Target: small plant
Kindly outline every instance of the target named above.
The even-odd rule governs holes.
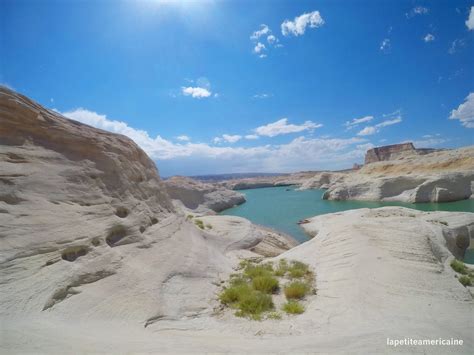
[[[188,214],[186,218],[188,219],[186,220],[191,220],[195,217],[193,215],[189,214]]]
[[[274,308],[274,305],[271,296],[258,291],[252,291],[247,293],[242,296],[237,305],[239,311],[237,312],[239,316],[248,316],[253,319],[260,320],[261,318],[261,314]]]
[[[270,264],[263,264],[259,265],[247,264],[247,265],[244,270],[244,274],[251,279],[254,279],[255,277],[264,276],[271,276],[273,272],[273,266]]]
[[[278,320],[282,319],[282,317],[281,313],[277,312],[272,312],[268,314],[267,318],[270,319]]]
[[[288,270],[289,274],[291,278],[300,278],[306,275],[307,274],[309,269],[307,265],[301,262],[297,261],[292,261],[291,265]]]
[[[473,284],[471,278],[467,275],[463,275],[458,278],[460,279],[458,279],[461,284],[466,287],[467,286],[472,286]]]
[[[298,281],[293,281],[295,282],[292,282],[284,288],[284,292],[287,299],[301,299],[309,292],[310,288],[307,283],[302,282]]]
[[[206,228],[208,229],[212,229],[214,227],[210,224],[206,224]]]
[[[458,260],[454,259],[451,263],[451,267],[454,271],[464,275],[467,275],[468,273],[468,269],[464,263]]]
[[[199,219],[195,219],[194,222],[196,226],[203,230],[205,229],[204,223],[203,221]]]
[[[287,313],[290,314],[300,314],[304,312],[305,310],[304,308],[299,302],[295,301],[290,301],[284,304],[282,309]]]
[[[251,292],[251,290],[249,286],[245,283],[241,284],[238,284],[232,285],[224,290],[219,297],[221,302],[226,305],[232,305],[242,300],[245,295]]]
[[[274,273],[275,275],[276,276],[281,277],[285,276],[288,270],[288,264],[286,260],[287,259],[280,259],[279,264],[277,268]]]
[[[279,284],[278,280],[273,277],[269,275],[265,275],[261,276],[258,276],[252,279],[252,285],[254,289],[268,294],[275,293],[279,288]]]

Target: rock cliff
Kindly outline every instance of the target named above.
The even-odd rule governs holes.
[[[365,156],[365,164],[373,163],[374,162],[390,160],[394,159],[402,153],[408,152],[415,153],[416,151],[413,143],[400,143],[402,144],[397,144],[379,147],[373,148],[368,150]]]
[[[443,202],[456,201],[470,198],[473,192],[474,170],[474,146],[456,149],[431,152],[426,152],[422,155],[418,154],[405,155],[396,159],[371,163],[356,171],[340,176],[340,174],[330,173],[332,182],[323,187],[328,189],[322,197],[326,199],[339,200],[358,200],[416,202]]]
[[[243,203],[245,202],[245,198],[243,194],[237,192],[218,185],[205,183],[185,177],[179,176],[175,176],[164,181],[164,184],[169,195],[172,199],[180,200],[186,208],[203,212],[207,209],[218,212]]]

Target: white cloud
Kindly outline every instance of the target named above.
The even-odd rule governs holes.
[[[391,46],[391,42],[389,38],[385,38],[381,43],[379,48],[382,52],[386,53],[390,52]]]
[[[382,116],[392,118],[381,122],[373,126],[368,126],[359,131],[357,135],[359,136],[363,136],[372,135],[379,132],[381,128],[400,123],[402,120],[400,113],[400,109],[396,111],[395,112]]]
[[[223,134],[222,137],[225,141],[230,143],[234,143],[242,139],[242,136],[238,135],[233,135]]]
[[[317,128],[322,127],[322,124],[317,124],[311,121],[307,121],[300,125],[288,124],[288,118],[283,118],[277,121],[254,129],[255,133],[261,136],[273,137],[279,135],[293,133],[301,132],[307,130],[312,131]]]
[[[464,127],[470,128],[474,128],[474,94],[472,91],[466,98],[464,103],[460,104],[457,109],[453,109],[450,114],[449,119],[455,119],[459,120]]]
[[[259,136],[258,135],[250,134],[249,135],[245,135],[245,137],[244,138],[248,140],[255,140],[259,138]]]
[[[448,49],[448,53],[450,54],[454,54],[460,50],[461,48],[465,46],[465,40],[461,39],[455,39],[451,44],[450,48]]]
[[[469,31],[470,30],[474,30],[474,6],[471,6],[470,12],[468,18],[465,23]]]
[[[190,137],[189,137],[186,135],[182,135],[175,137],[178,139],[176,140],[183,141],[190,141]]]
[[[165,139],[158,135],[154,139],[146,131],[133,128],[124,122],[108,119],[106,115],[102,115],[85,109],[79,108],[62,114],[73,119],[98,128],[125,135],[134,140],[151,158],[159,161],[158,167],[174,164],[180,168],[174,168],[173,173],[205,173],[198,168],[208,169],[212,165],[212,173],[260,171],[289,171],[330,168],[343,168],[351,166],[354,161],[361,161],[369,144],[365,139],[356,137],[344,139],[332,138],[311,138],[299,137],[286,144],[278,145],[267,145],[252,147],[246,147],[213,146],[203,143],[174,143]],[[192,171],[179,169],[186,169],[193,164],[196,168]],[[221,143],[224,138],[218,137]]]
[[[345,121],[347,122],[343,125],[346,127],[349,129],[350,129],[362,123],[365,123],[371,121],[375,117],[371,116],[364,116],[366,117],[358,118],[354,119],[350,121]]]
[[[430,42],[435,40],[435,36],[429,33],[422,39],[426,42]]]
[[[371,126],[368,126],[366,127],[360,131],[358,133],[359,136],[363,136],[375,134],[377,131],[375,127]]]
[[[260,25],[260,30],[258,30],[254,31],[250,37],[251,40],[258,40],[260,37],[271,33],[271,31],[267,25],[263,24]]]
[[[422,139],[409,140],[406,142],[412,142],[416,148],[430,148],[438,146],[444,143],[449,141],[449,139],[447,139],[439,137],[434,137],[430,136],[432,137],[425,137]]]
[[[267,38],[267,42],[270,44],[274,44],[274,43],[278,42],[278,39],[273,35],[269,35]]]
[[[409,18],[415,17],[415,16],[419,15],[423,15],[428,13],[429,11],[429,9],[425,7],[421,6],[416,6],[408,12],[406,13],[406,17]]]
[[[255,45],[254,49],[254,53],[259,54],[263,52],[263,51],[267,49],[266,48],[264,44],[260,42],[259,42]]]
[[[212,93],[207,89],[202,87],[182,87],[182,91],[183,95],[187,96],[191,96],[194,98],[198,98],[198,99],[210,97]]]
[[[295,36],[303,35],[305,32],[307,27],[313,28],[317,28],[323,26],[325,22],[318,11],[314,11],[309,13],[305,13],[299,16],[295,17],[293,21],[285,20],[281,25],[281,31],[284,36],[294,35]]]
[[[272,94],[262,93],[261,94],[257,94],[253,95],[253,98],[258,99],[264,99],[269,98],[273,96]]]

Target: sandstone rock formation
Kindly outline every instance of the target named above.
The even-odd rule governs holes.
[[[315,270],[318,293],[302,315],[255,322],[220,312],[218,298],[222,284],[234,270],[240,256],[275,255],[292,244],[281,236],[266,236],[267,232],[239,217],[213,216],[195,217],[210,225],[203,230],[173,205],[152,161],[129,139],[68,120],[7,89],[0,89],[0,353],[126,353],[281,352],[383,353],[393,350],[386,345],[386,337],[455,338],[464,339],[464,346],[455,348],[458,353],[470,353],[474,344],[471,330],[473,311],[472,296],[458,281],[449,266],[453,254],[462,255],[468,234],[472,237],[473,213],[424,213],[402,208],[365,209],[316,217],[303,226],[316,237],[278,256],[307,263]],[[437,352],[433,347],[406,347],[407,352]]]
[[[212,313],[216,280],[232,271],[236,261],[225,255],[239,248],[238,238],[246,238],[254,249],[265,240],[258,229],[250,227],[235,237],[217,236],[203,231],[173,206],[154,164],[136,144],[126,137],[106,132],[65,118],[8,89],[2,88],[0,92],[0,260],[1,289],[0,308],[2,346],[12,341],[21,324],[49,322],[63,331],[61,318],[84,325],[80,332],[99,322],[109,321],[144,327],[160,320],[189,319]],[[276,252],[272,246],[260,245],[260,252]],[[41,352],[49,352],[46,346],[39,348]]]
[[[203,211],[209,209],[218,212],[243,203],[245,202],[245,198],[243,194],[237,192],[214,184],[208,184],[189,178],[180,176],[176,176],[163,181],[169,196],[173,199],[181,201],[187,209]]]
[[[437,151],[423,155],[415,154],[388,161],[382,161],[369,164],[357,171],[345,175],[340,179],[325,186],[327,190],[322,198],[336,200],[359,200],[415,202],[446,202],[467,199],[471,197],[474,178],[474,146],[451,150]]]
[[[402,153],[407,152],[415,153],[415,148],[413,143],[402,143],[400,144],[396,144],[373,148],[368,150],[365,156],[365,164],[373,163],[374,162],[390,160],[394,159]]]

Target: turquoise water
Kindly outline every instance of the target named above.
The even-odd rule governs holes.
[[[268,188],[251,189],[238,191],[245,194],[247,202],[243,204],[221,212],[221,214],[245,217],[254,223],[273,228],[291,235],[300,242],[307,240],[307,236],[297,223],[299,220],[318,215],[359,208],[373,208],[387,206],[402,206],[424,211],[461,211],[474,212],[474,199],[445,203],[421,203],[413,204],[397,202],[339,201],[330,201],[321,199],[325,190],[307,190],[299,191],[292,187],[272,187]],[[474,254],[470,252],[469,258],[474,258]]]

